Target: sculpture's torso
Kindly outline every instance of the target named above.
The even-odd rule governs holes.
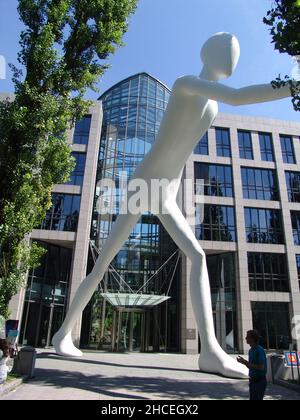
[[[217,102],[203,97],[189,95],[179,92],[174,88],[154,145],[137,170],[134,176],[136,178],[142,178],[149,182],[152,178],[159,179],[180,180],[182,172],[187,160],[192,153],[196,145],[211,126],[218,113],[218,106]]]

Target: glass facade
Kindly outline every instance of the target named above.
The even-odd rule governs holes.
[[[264,133],[259,133],[259,137],[261,154],[261,159],[264,161],[274,162],[274,156],[273,141],[272,134]]]
[[[230,130],[226,128],[216,128],[216,140],[217,152],[217,156],[224,157],[231,157],[230,135]]]
[[[203,155],[209,155],[209,148],[208,137],[208,133],[206,133],[197,145],[195,149],[194,150],[194,154]]]
[[[208,205],[204,205],[204,218],[201,213],[202,209],[202,206],[196,206],[196,226],[195,230],[197,239],[200,240],[213,241],[236,242],[236,232],[235,211],[234,207],[226,206]],[[203,220],[203,223],[197,223],[197,221]]]
[[[288,350],[291,342],[291,334],[289,308],[289,303],[261,302],[252,302],[252,306],[253,326],[260,334],[262,338],[261,343],[264,348],[268,350]]]
[[[261,169],[251,168],[246,167],[241,169],[242,175],[243,191],[243,195],[244,199],[266,200],[275,201],[279,201],[279,191],[276,173],[274,170]]]
[[[72,258],[72,250],[59,246],[39,242],[38,244],[46,249],[47,253],[43,257],[39,267],[29,272],[25,297],[25,301],[22,320],[20,343],[37,347],[50,346],[53,335],[57,332],[61,325],[64,318],[67,306],[67,300]]]
[[[81,120],[76,123],[75,128],[73,142],[74,144],[87,145],[89,140],[89,136],[91,123],[91,115],[87,115]]]
[[[216,336],[223,349],[229,353],[236,353],[238,349],[237,323],[236,302],[236,278],[235,255],[234,253],[226,253],[228,254],[212,255],[207,256],[207,264],[211,288],[213,312]]]
[[[287,259],[285,254],[254,253],[248,253],[248,261],[249,283],[251,291],[274,292],[289,292],[289,279],[287,265]]]
[[[195,162],[194,166],[195,176],[195,180],[196,194],[197,192],[197,180],[204,180],[204,194],[208,196],[229,197],[234,197],[233,190],[233,183],[232,170],[231,166],[223,165],[216,165],[207,163],[203,163]]]
[[[286,174],[286,178],[287,188],[289,200],[291,202],[299,203],[300,201],[300,172],[293,172],[287,171]]]
[[[156,271],[176,252],[177,248],[156,217],[148,213],[142,216],[126,242],[113,261],[112,266],[105,275],[104,290],[123,292],[121,277],[135,293],[141,289],[147,294],[165,294],[170,286],[171,300],[139,315],[136,307],[136,315],[120,314],[119,308],[111,308],[97,292],[84,313],[81,344],[86,347],[104,347],[120,349],[124,347],[119,337],[115,343],[115,332],[118,336],[118,324],[126,336],[123,341],[129,339],[131,329],[125,323],[138,322],[139,336],[143,338],[142,342],[144,351],[178,350],[180,345],[179,328],[179,268],[176,264],[176,257],[171,259],[157,275]],[[100,147],[95,198],[91,232],[91,241],[100,251],[119,213],[119,196],[120,178],[125,172],[129,180],[137,166],[152,147],[169,99],[170,91],[162,84],[147,74],[139,74],[118,84],[102,95],[103,110],[104,114]],[[97,213],[96,205],[101,189],[101,180],[110,179],[115,183],[117,196],[115,201],[115,215],[102,215]],[[132,338],[130,345],[134,347],[134,340],[141,340]],[[94,266],[90,258],[90,269]],[[120,277],[117,283],[116,276]]]
[[[52,202],[53,204],[51,208],[48,212],[41,226],[41,229],[46,230],[65,231],[76,232],[77,230],[78,221],[80,208],[81,196],[68,194],[52,193]]]
[[[245,222],[246,228],[247,242],[252,243],[279,244],[284,244],[284,238],[282,226],[282,218],[280,210],[263,209],[253,208],[245,208]]]
[[[280,138],[282,152],[283,162],[287,164],[296,164],[295,152],[294,151],[293,141],[292,137],[288,136],[285,136],[281,135]]]
[[[295,245],[300,245],[300,211],[291,211],[291,217],[293,233],[294,241]]]
[[[239,150],[240,154],[240,158],[243,159],[253,160],[254,158],[253,153],[253,149],[251,132],[238,130],[238,134]]]
[[[76,162],[76,165],[67,184],[70,185],[82,186],[83,184],[84,175],[86,160],[86,153],[72,152],[72,157],[74,157]]]

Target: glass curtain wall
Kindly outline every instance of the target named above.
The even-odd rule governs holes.
[[[216,335],[219,342],[223,349],[229,353],[236,353],[238,348],[236,298],[236,282],[235,253],[227,253],[229,254],[211,255],[207,255],[207,262],[212,298],[212,304]]]
[[[121,177],[125,175],[129,181],[135,169],[150,150],[153,144],[169,100],[170,92],[163,84],[146,74],[139,74],[121,82],[102,95],[103,110],[104,114],[101,138],[91,235],[91,241],[100,251],[119,213]],[[175,255],[158,275],[154,275],[156,271],[177,249],[175,245],[164,231],[157,218],[149,213],[143,215],[136,225],[127,241],[115,258],[112,264],[117,274],[111,269],[105,274],[103,286],[106,291],[129,291],[126,287],[122,288],[122,278],[134,292],[142,288],[143,293],[163,294],[167,292],[173,277],[170,293],[171,300],[152,309],[146,318],[145,334],[150,335],[144,341],[148,343],[147,350],[179,350],[179,315],[178,296],[179,262],[173,278],[177,259]],[[85,325],[81,340],[82,346],[95,347],[111,346],[114,310],[105,303],[97,292],[86,309],[83,320]],[[112,204],[113,214],[103,215],[97,213],[97,203],[100,197],[103,179],[110,179],[117,187],[105,195]],[[90,257],[90,268],[94,265]],[[121,276],[118,284],[116,277]],[[147,283],[152,275],[152,280]]]
[[[288,193],[289,199],[290,202],[299,203],[300,201],[300,172],[288,172],[290,171],[286,172],[286,180]]]
[[[30,270],[28,277],[22,321],[20,341],[21,345],[30,345],[36,347],[43,347],[50,346],[53,335],[58,331],[63,321],[67,306],[67,302],[72,256],[72,250],[63,247],[41,242],[37,243],[48,251],[43,257],[39,267]]]
[[[259,331],[261,338],[261,344],[268,350],[288,350],[291,344],[291,334],[289,304],[285,303],[269,302],[252,302],[252,309],[253,325],[256,330]]]
[[[206,163],[195,162],[194,166],[195,180],[195,193],[198,193],[197,189],[198,181],[203,179],[204,183],[204,195],[208,196],[229,197],[234,197],[234,191],[232,171],[232,167],[228,165],[217,165]],[[202,192],[200,190],[200,195]]]

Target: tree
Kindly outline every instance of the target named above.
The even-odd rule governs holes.
[[[300,57],[300,0],[275,0],[274,4],[271,10],[268,11],[267,15],[263,20],[265,24],[271,27],[270,30],[275,49],[282,53],[286,53],[295,59],[295,65],[300,65],[299,59]],[[287,76],[286,75],[283,79],[280,74],[277,79],[272,82],[273,87],[276,88],[289,84],[291,89],[293,106],[296,111],[300,111],[300,81]]]
[[[122,43],[122,38],[128,27],[128,18],[135,10],[137,0],[19,0],[18,7],[19,16],[25,27],[21,34],[18,61],[24,72],[12,65],[15,94],[14,102],[7,100],[0,103],[0,316],[8,317],[8,303],[24,282],[28,269],[37,265],[44,250],[24,239],[30,232],[41,223],[51,205],[51,191],[55,183],[63,183],[67,181],[74,165],[66,139],[66,130],[87,113],[90,103],[83,98],[88,89],[96,90],[96,83],[108,67],[107,59]]]

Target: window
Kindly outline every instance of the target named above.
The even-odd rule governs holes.
[[[254,253],[248,253],[248,261],[249,283],[250,289],[251,291],[276,292],[289,292],[289,280],[288,275],[286,255],[282,254]]]
[[[290,203],[291,202],[295,202],[299,203],[300,201],[300,172],[286,172],[286,177],[287,189]]]
[[[232,170],[231,166],[221,165],[216,165],[205,163],[201,163],[195,162],[195,166],[194,168],[195,172],[196,194],[197,192],[197,180],[204,180],[204,195],[209,196],[229,197],[233,197],[233,183]]]
[[[238,138],[239,144],[240,158],[242,159],[246,159],[253,160],[254,158],[253,153],[252,140],[251,133],[246,131],[238,131]]]
[[[300,255],[296,255],[296,261],[298,273],[299,288],[300,290]]]
[[[292,137],[288,136],[285,136],[281,135],[280,137],[282,153],[283,158],[283,162],[287,164],[296,164],[296,162],[294,150],[293,141]]]
[[[284,244],[284,239],[282,227],[282,223],[281,212],[278,210],[261,209],[253,208],[245,208],[245,220],[247,240],[248,243],[259,243],[280,244]]]
[[[208,133],[206,133],[199,142],[194,150],[194,154],[203,155],[209,155],[208,135]]]
[[[229,129],[220,128],[216,128],[216,137],[217,151],[217,155],[223,157],[231,157],[230,138],[230,133]]]
[[[277,181],[276,172],[272,170],[269,170],[244,167],[241,169],[242,175],[243,191],[243,195],[245,199],[265,200],[278,201],[279,199],[278,183]]]
[[[204,205],[204,219],[201,213],[203,206],[196,206],[196,235],[197,239],[202,240],[213,241],[236,242],[236,234],[235,211],[233,207],[226,206],[208,205]],[[203,220],[203,223],[200,222]]]
[[[72,262],[72,250],[59,246],[38,242],[38,245],[44,248],[47,252],[42,256],[39,267],[30,270],[28,276],[22,320],[20,339],[20,343],[37,347],[42,347],[51,345],[52,338],[62,325],[67,307],[69,282]]]
[[[261,302],[252,302],[253,327],[260,333],[261,338],[261,345],[268,350],[288,350],[291,342],[290,317],[289,312],[289,303]]]
[[[293,231],[294,241],[295,245],[300,245],[300,211],[292,211],[291,214],[292,225]]]
[[[91,115],[87,115],[81,120],[77,122],[75,126],[74,139],[73,143],[75,144],[79,144],[86,145],[88,144],[90,130],[91,122]]]
[[[267,133],[260,133],[259,136],[261,155],[261,157],[263,161],[268,161],[272,162],[274,161],[274,157],[273,142],[272,135]]]
[[[235,253],[225,253],[217,255],[207,255],[207,265],[210,284],[214,322],[217,340],[223,349],[229,353],[234,353],[238,351],[238,336],[237,325],[236,302],[236,276]],[[230,335],[230,340],[227,339]]]
[[[67,231],[76,232],[77,228],[79,215],[81,197],[78,195],[60,194],[52,194],[52,208],[48,212],[42,224],[41,229],[49,230],[62,231]]]
[[[82,153],[73,152],[72,155],[75,159],[76,161],[76,165],[67,184],[69,185],[73,185],[82,186],[83,182],[85,168],[86,158],[86,154]]]

